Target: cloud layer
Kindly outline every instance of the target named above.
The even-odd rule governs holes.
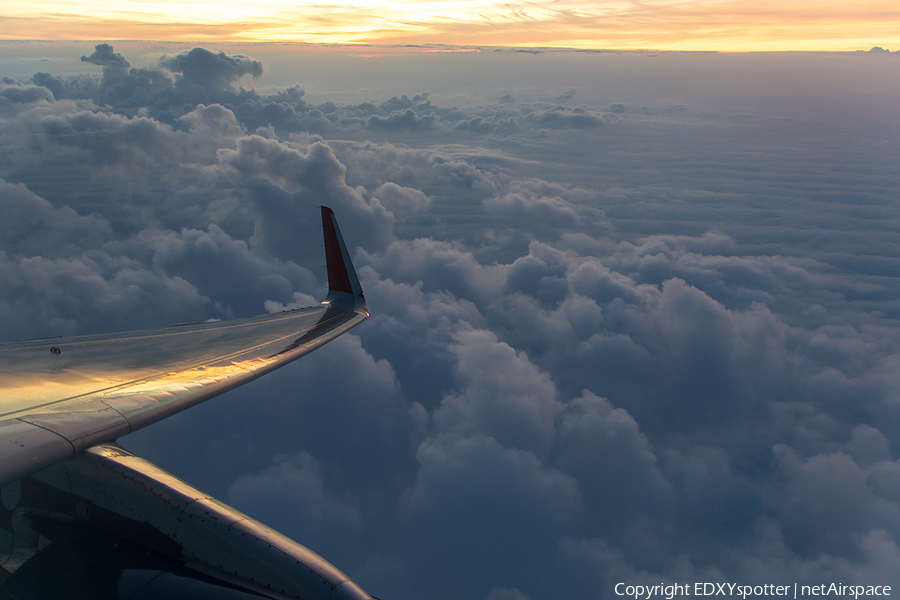
[[[102,332],[252,314],[315,302],[325,285],[315,206],[332,206],[353,252],[373,317],[367,323],[291,367],[128,438],[122,444],[325,555],[377,597],[394,598],[514,600],[612,596],[615,583],[715,581],[900,585],[900,476],[898,414],[900,255],[896,123],[854,114],[839,121],[790,100],[786,82],[784,103],[774,109],[769,96],[743,113],[673,104],[676,93],[630,99],[616,88],[603,103],[583,102],[572,88],[498,94],[492,102],[455,107],[420,89],[359,103],[309,102],[300,86],[262,92],[251,87],[265,67],[254,58],[196,48],[139,66],[103,43],[81,57],[103,74],[5,79],[0,92],[0,322],[6,339]]]

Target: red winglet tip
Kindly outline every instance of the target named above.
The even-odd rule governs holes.
[[[350,281],[341,246],[341,242],[335,224],[334,212],[328,207],[322,205],[321,209],[323,225],[327,272],[330,291],[353,293],[353,289]]]

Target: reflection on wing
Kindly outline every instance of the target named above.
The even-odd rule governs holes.
[[[193,585],[234,586],[273,597],[366,599],[370,597],[339,571],[312,552],[112,444],[118,438],[263,375],[310,352],[368,318],[364,296],[332,211],[322,206],[329,288],[327,300],[318,306],[226,322],[196,324],[157,330],[0,344],[0,552],[4,569],[15,574],[0,589],[0,597],[41,596],[44,582],[34,568],[16,570],[20,562],[41,549],[45,539],[54,540],[54,550],[38,552],[34,564],[52,564],[54,557],[69,556],[63,546],[83,544],[86,535],[92,552],[112,552],[124,566],[130,554],[116,551],[123,542],[162,566],[172,578],[192,573]]]
[[[203,324],[110,336],[90,336],[45,342],[40,341],[0,345],[0,398],[0,485],[60,460],[66,459],[88,446],[115,439],[249,381],[306,354],[366,319],[363,311],[315,307],[290,312],[221,323]],[[50,351],[51,345],[60,349],[58,356]]]

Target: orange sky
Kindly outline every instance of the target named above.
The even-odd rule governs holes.
[[[83,40],[125,40],[246,42],[275,41],[382,44],[442,44],[459,45],[733,51],[810,50],[833,51],[866,50],[876,45],[900,51],[900,4],[895,0],[789,0],[538,0],[529,2],[490,0],[319,0],[307,3],[290,0],[235,1],[231,0],[127,0],[113,3],[105,0],[43,0],[39,2],[0,0],[0,39]]]

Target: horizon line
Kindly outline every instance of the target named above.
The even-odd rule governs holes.
[[[429,44],[399,43],[381,43],[366,41],[320,42],[296,40],[221,40],[202,39],[172,40],[144,38],[89,38],[67,39],[24,38],[8,39],[0,38],[0,43],[40,43],[59,44],[102,43],[200,45],[276,46],[304,46],[346,48],[372,47],[377,48],[444,49],[458,53],[505,50],[526,53],[534,53],[560,51],[565,52],[598,53],[639,53],[678,54],[780,54],[789,53],[822,54],[890,54],[900,56],[900,51],[892,51],[877,44],[866,49],[823,50],[817,49],[745,50],[723,49],[674,49],[647,47],[623,48],[608,48],[600,47],[590,48],[570,46],[483,45],[439,43]]]

